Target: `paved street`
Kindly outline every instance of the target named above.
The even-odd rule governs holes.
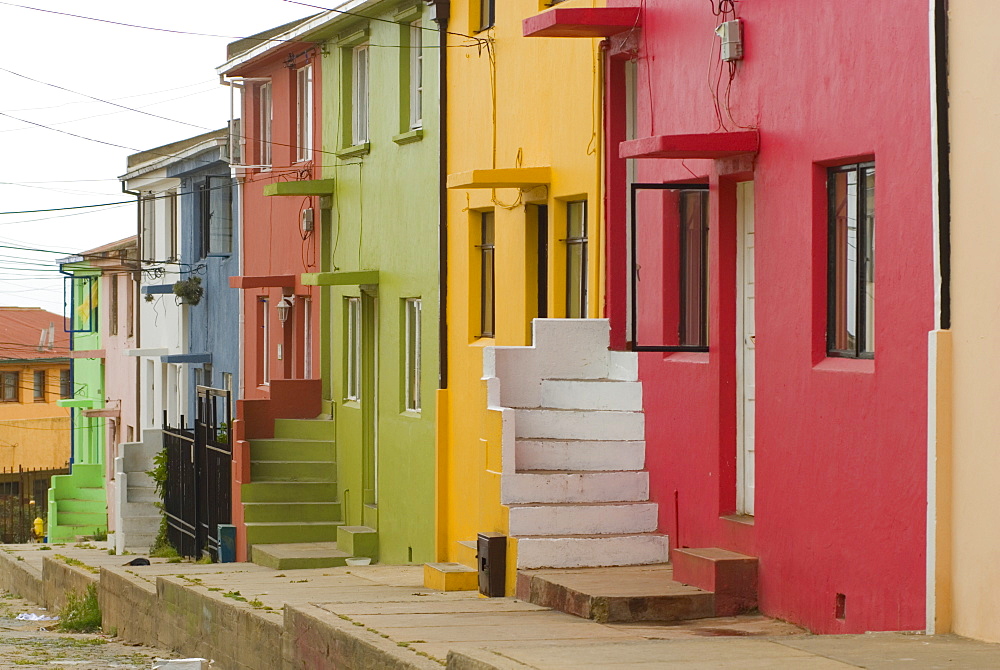
[[[178,658],[174,653],[142,646],[124,644],[106,635],[92,634],[67,634],[56,631],[53,622],[33,622],[16,620],[16,616],[21,613],[52,614],[22,599],[6,593],[0,593],[0,668],[69,667],[80,670],[102,670],[112,668],[149,670],[154,658]]]

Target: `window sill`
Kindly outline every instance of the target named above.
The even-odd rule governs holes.
[[[873,374],[875,371],[875,363],[874,359],[869,359],[838,357],[827,357],[812,367],[816,371],[867,374]]]
[[[422,412],[419,410],[408,410],[401,411],[400,416],[405,417],[416,419],[422,418]]]
[[[349,158],[367,155],[370,151],[370,142],[369,142],[348,147],[336,152],[336,156],[339,158]]]
[[[395,143],[402,145],[420,141],[423,136],[423,128],[417,128],[401,134],[397,135],[392,138]]]
[[[361,408],[361,404],[360,400],[350,399],[346,398],[342,400],[342,406],[346,408],[359,409]]]

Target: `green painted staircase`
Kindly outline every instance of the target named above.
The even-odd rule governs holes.
[[[92,536],[99,532],[107,532],[107,504],[102,464],[73,464],[71,474],[52,476],[51,486],[48,492],[48,515],[47,536],[49,542],[63,542],[74,541],[81,536]]]
[[[250,440],[251,483],[243,484],[241,489],[248,544],[252,547],[252,560],[259,563],[264,560],[265,545],[320,543],[336,542],[338,528],[342,523],[341,503],[337,499],[334,424],[330,419],[276,419],[273,438]]]

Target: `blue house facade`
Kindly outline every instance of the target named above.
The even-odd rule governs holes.
[[[180,181],[178,204],[180,218],[184,223],[180,243],[180,279],[195,283],[195,290],[202,289],[198,301],[187,299],[187,340],[184,354],[164,357],[164,363],[188,363],[190,372],[187,376],[186,415],[192,422],[196,415],[199,385],[232,392],[231,402],[235,403],[239,380],[239,291],[229,286],[229,277],[239,274],[238,200],[230,170],[228,147],[229,129],[225,128],[211,134],[210,148],[167,166],[167,175]]]

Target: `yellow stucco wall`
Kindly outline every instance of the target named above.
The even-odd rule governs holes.
[[[486,410],[486,391],[482,376],[482,352],[485,345],[530,345],[530,326],[535,314],[535,204],[548,206],[548,317],[561,317],[566,315],[566,201],[588,200],[588,317],[603,316],[603,215],[601,207],[601,57],[599,39],[522,37],[522,20],[547,8],[542,0],[499,0],[495,28],[477,33],[479,0],[453,1],[450,30],[490,40],[489,47],[455,35],[449,36],[447,85],[449,89],[447,173],[451,174],[490,168],[551,167],[551,183],[531,189],[456,188],[448,192],[448,389],[438,393],[438,560],[463,562],[473,567],[475,551],[458,543],[474,541],[478,532],[507,532],[507,511],[499,503],[500,461],[500,413]],[[495,210],[496,337],[480,338],[480,262],[478,244],[480,212]],[[559,7],[594,7],[594,1],[570,0]],[[508,545],[508,565],[512,565],[516,544]]]
[[[1000,506],[1000,410],[1000,284],[997,280],[997,254],[1000,249],[1000,228],[997,224],[994,163],[1000,151],[1000,137],[997,133],[1000,92],[994,84],[1000,79],[1000,45],[990,30],[989,13],[983,15],[983,5],[972,0],[951,0],[949,37],[952,228],[952,448],[944,465],[950,466],[951,480],[937,486],[939,498],[951,491],[950,502],[939,500],[938,513],[950,514],[950,525],[939,516],[938,535],[950,548],[950,567],[937,577],[938,611],[944,624],[949,614],[954,633],[995,642],[1000,641],[1000,546],[996,516]]]
[[[56,403],[59,397],[59,370],[69,368],[68,364],[33,363],[22,365],[0,365],[0,372],[20,372],[20,402],[0,402],[0,469],[15,469],[19,466],[29,469],[65,467],[70,457],[70,428],[69,409],[58,407]],[[34,374],[35,370],[44,370],[46,374],[45,401],[34,401]]]

